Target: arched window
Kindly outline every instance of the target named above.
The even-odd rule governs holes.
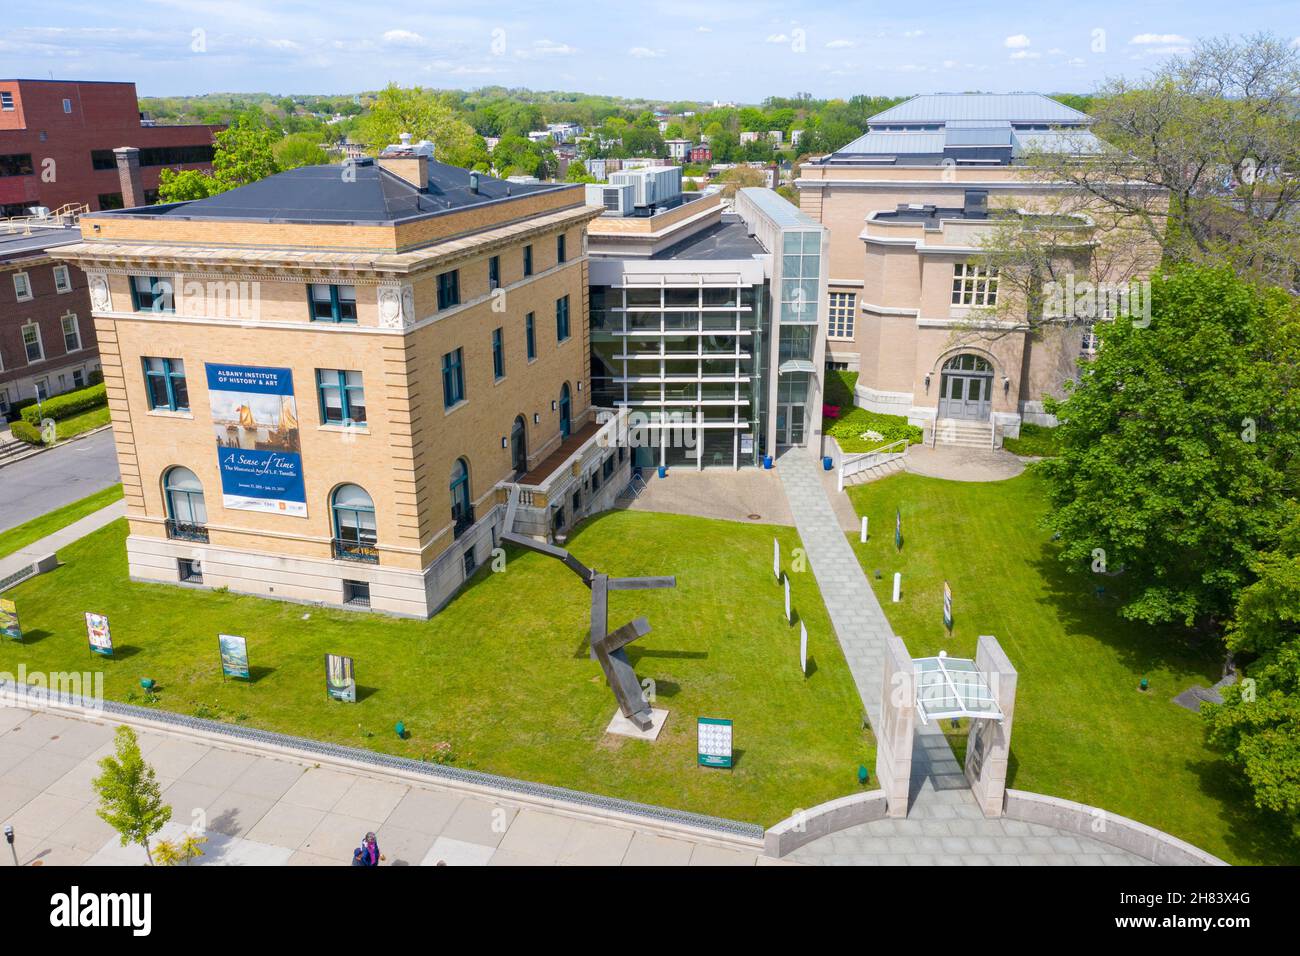
[[[570,416],[571,404],[570,388],[567,382],[562,387],[559,402],[560,428],[561,436],[562,440],[569,438],[571,431],[571,420]]]
[[[206,527],[207,517],[202,484],[190,469],[180,466],[176,466],[167,470],[164,476],[164,495],[167,514],[167,531],[169,536],[189,540],[208,540]]]
[[[944,363],[943,370],[956,370],[992,373],[992,365],[986,359],[971,353],[962,353],[952,357]]]
[[[451,474],[450,486],[451,512],[454,528],[454,537],[459,538],[463,532],[471,526],[474,521],[471,497],[468,464],[463,457],[455,462]]]
[[[365,490],[354,484],[344,484],[336,488],[330,498],[334,529],[334,554],[337,559],[378,562],[376,517],[373,501]]]

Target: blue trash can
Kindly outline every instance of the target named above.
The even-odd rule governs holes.
[[[833,467],[833,462],[831,456],[824,456],[822,460],[824,471],[831,471]]]
[[[771,455],[765,455],[763,459],[763,465],[764,469],[771,469],[773,466],[773,460]]]
[[[667,477],[667,470],[666,466],[658,466],[658,477],[662,479]]]

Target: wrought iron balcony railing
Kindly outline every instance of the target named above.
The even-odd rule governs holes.
[[[375,542],[358,541],[334,538],[332,542],[333,555],[335,559],[367,563],[379,563],[379,553]]]
[[[209,542],[209,534],[206,526],[197,524],[181,522],[168,518],[165,523],[166,533],[169,538],[205,543]]]

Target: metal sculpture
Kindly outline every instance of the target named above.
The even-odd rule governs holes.
[[[511,487],[501,539],[531,551],[559,560],[579,577],[591,592],[590,639],[591,654],[600,664],[623,715],[642,731],[652,728],[651,706],[642,693],[642,689],[625,649],[628,644],[650,633],[651,629],[645,617],[639,617],[609,633],[608,629],[608,591],[671,588],[676,586],[675,576],[621,578],[613,577],[585,566],[564,549],[513,532],[515,512],[518,504],[519,487]]]

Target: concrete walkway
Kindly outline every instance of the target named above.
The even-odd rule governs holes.
[[[781,489],[781,481],[773,471],[756,468],[711,468],[699,470],[689,467],[671,467],[666,478],[658,478],[656,469],[644,468],[645,490],[633,501],[620,499],[615,507],[622,508],[757,523],[788,525],[794,524]]]
[[[327,765],[318,754],[260,750],[241,741],[215,742],[202,736],[155,728],[137,730],[145,760],[153,766],[174,815],[160,837],[175,840],[197,823],[209,839],[199,865],[350,865],[353,850],[367,832],[375,831],[386,865],[763,865],[781,862],[762,857],[758,848],[738,841],[690,836],[629,817],[599,817],[578,807],[531,804],[513,795],[478,792],[415,782],[396,774]],[[91,780],[98,772],[97,761],[110,753],[117,722],[7,706],[0,709],[0,823],[13,825],[21,865],[140,865],[146,861],[142,849],[121,846],[118,836],[98,817]],[[0,865],[13,866],[8,849],[0,847]]]
[[[906,819],[887,819],[852,827],[808,843],[787,858],[802,863],[832,865],[1033,865],[1088,864],[1131,865],[1145,862],[1138,857],[1110,845],[1037,824],[984,817],[938,724],[917,726],[914,742],[909,814]],[[798,447],[784,453],[777,465],[794,519],[840,643],[873,727],[879,725],[885,642],[891,627],[850,545],[830,498],[843,495],[826,482],[820,461]]]
[[[941,445],[934,447],[921,444],[909,446],[905,460],[907,471],[919,475],[956,481],[981,482],[1006,480],[1022,473],[1025,468],[1025,461],[1005,449],[983,449]]]
[[[62,548],[100,529],[126,514],[126,501],[120,500],[94,512],[6,557],[0,559],[0,581],[48,555],[55,554]]]

